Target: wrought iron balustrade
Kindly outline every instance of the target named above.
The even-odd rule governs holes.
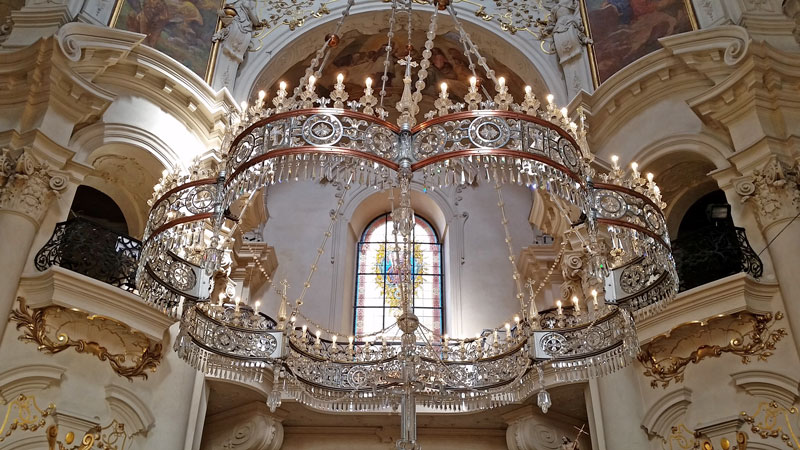
[[[54,265],[62,267],[131,292],[135,291],[135,275],[142,246],[141,242],[129,236],[115,232],[84,218],[75,218],[57,224],[51,238],[36,255],[35,266],[41,272]]]
[[[706,283],[738,273],[745,272],[756,278],[762,277],[763,269],[763,264],[748,242],[744,229],[725,224],[720,224],[702,228],[688,234],[672,242],[672,249],[679,278],[679,291],[688,290]]]

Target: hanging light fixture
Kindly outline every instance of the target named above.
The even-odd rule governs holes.
[[[379,80],[365,79],[363,96],[354,100],[344,89],[344,76],[323,71],[353,4],[350,0],[334,32],[328,35],[292,93],[283,81],[270,103],[265,92],[233,119],[224,144],[224,160],[218,170],[198,161],[189,174],[166,173],[155,190],[136,282],[141,296],[148,303],[182,322],[175,349],[179,356],[203,373],[226,380],[261,381],[268,375],[273,383],[267,402],[274,411],[284,398],[292,398],[313,408],[328,411],[377,411],[400,407],[403,428],[397,449],[417,449],[415,414],[417,405],[445,411],[476,411],[525,400],[534,393],[544,413],[552,404],[545,386],[544,368],[552,369],[558,382],[579,382],[611,372],[629,363],[639,351],[633,320],[656,313],[676,295],[677,283],[660,193],[651,176],[642,179],[635,162],[627,175],[614,157],[611,173],[596,175],[588,149],[582,112],[574,119],[548,95],[543,105],[528,86],[521,100],[514,99],[504,78],[495,74],[463,28],[451,3],[441,0],[434,6],[420,61],[414,61],[410,51],[412,1],[392,3],[383,76]],[[470,339],[438,336],[419,322],[410,299],[413,289],[411,232],[415,223],[410,192],[412,178],[431,188],[472,183],[476,178],[495,184],[520,309],[512,320]],[[276,321],[236,300],[218,273],[237,224],[230,210],[265,186],[302,178],[340,182],[345,187],[295,303],[290,303],[287,282],[280,287],[281,301]],[[382,190],[399,189],[399,201],[391,213],[397,245],[391,250],[398,272],[400,302],[397,322],[380,332],[339,340],[339,333],[320,327],[302,313],[303,301],[349,189],[356,184]],[[577,295],[550,310],[539,311],[535,303],[537,291],[529,281],[527,299],[514,257],[502,194],[503,184],[523,185],[545,191],[586,218],[579,230],[588,256],[586,298]],[[444,82],[430,112],[420,112],[440,11],[446,11],[457,29],[472,71],[468,91],[462,99],[454,99]],[[408,54],[397,62],[404,66],[403,92],[395,106],[396,122],[391,124],[386,99],[387,73],[395,41],[395,23],[401,7],[408,15]],[[329,76],[337,81],[328,99],[316,94],[317,81]],[[486,84],[494,84],[493,97]]]

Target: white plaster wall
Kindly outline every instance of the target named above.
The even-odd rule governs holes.
[[[34,343],[22,343],[17,338],[21,333],[12,326],[8,326],[0,344],[0,372],[32,365],[44,365],[59,366],[65,369],[61,382],[42,391],[25,393],[35,397],[40,408],[45,408],[50,403],[55,404],[58,412],[87,419],[99,423],[104,426],[109,424],[114,417],[106,400],[106,386],[117,386],[133,393],[147,406],[154,419],[154,425],[145,436],[136,436],[133,448],[183,449],[186,444],[187,427],[194,422],[197,411],[192,409],[192,399],[196,376],[195,370],[178,358],[171,349],[172,340],[177,333],[177,325],[173,325],[163,345],[164,356],[156,371],[146,380],[140,378],[131,382],[113,372],[107,361],[101,361],[91,354],[78,354],[71,348],[54,355],[38,352]],[[35,434],[23,431],[14,433],[13,440]],[[86,430],[73,430],[78,440]],[[61,439],[68,428],[59,429]],[[45,430],[35,432],[44,436]]]
[[[460,194],[462,198],[455,210],[469,213],[463,232],[463,266],[453,247],[462,247],[462,238],[452,231],[459,217],[444,216],[444,224],[418,207],[419,212],[433,221],[445,243],[445,290],[444,295],[447,333],[459,332],[467,338],[486,328],[499,326],[508,321],[519,311],[497,197],[493,183],[481,182],[479,187],[466,189]],[[271,216],[264,232],[264,240],[275,248],[278,264],[274,277],[273,287],[285,277],[290,281],[289,299],[292,303],[298,296],[329,223],[329,212],[336,207],[335,187],[310,181],[301,181],[274,185],[268,189],[266,200]],[[355,259],[356,243],[363,229],[356,230],[349,226],[351,216],[345,215],[338,223],[322,257],[305,298],[302,312],[322,325],[347,335],[352,331],[352,310],[354,299]],[[502,188],[515,256],[534,239],[533,230],[527,221],[532,199],[531,191],[523,186],[507,185]],[[273,288],[255,294],[251,301],[262,298],[263,311],[275,316],[279,303],[279,297]],[[347,201],[360,194],[355,186],[347,195]],[[374,216],[389,210],[388,201],[384,208],[370,214]],[[372,219],[359,218],[356,222],[366,224]],[[461,270],[460,285],[455,285],[458,281],[457,270]],[[449,190],[444,196],[453,196]]]

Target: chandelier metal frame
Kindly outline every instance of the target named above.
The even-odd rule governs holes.
[[[241,382],[273,380],[267,404],[274,410],[284,398],[293,398],[313,408],[330,411],[377,411],[401,407],[403,427],[398,449],[416,449],[416,405],[447,411],[474,411],[522,401],[538,390],[538,403],[546,413],[551,401],[544,387],[543,369],[551,367],[558,382],[575,382],[610,373],[631,361],[639,351],[633,321],[661,310],[677,293],[677,280],[658,188],[650,177],[642,178],[635,165],[629,177],[616,163],[609,174],[596,175],[588,149],[582,112],[573,123],[565,109],[557,110],[551,95],[543,106],[528,87],[523,101],[515,104],[502,77],[496,78],[458,21],[452,5],[440,2],[453,18],[464,42],[466,56],[473,55],[496,86],[494,98],[474,77],[464,103],[450,102],[446,85],[425,121],[415,124],[426,74],[419,74],[415,93],[411,87],[411,51],[405,59],[404,93],[397,105],[398,124],[388,122],[383,108],[384,84],[379,102],[368,83],[363,97],[343,108],[348,97],[340,76],[329,100],[317,97],[314,88],[337,34],[330,34],[291,97],[283,84],[268,109],[265,94],[233,120],[224,145],[223,164],[216,167],[197,161],[189,173],[166,173],[155,190],[137,277],[138,290],[145,302],[180,320],[181,330],[174,347],[182,359],[209,376]],[[487,330],[476,338],[456,339],[433,335],[421,326],[405,296],[394,334],[384,329],[380,336],[351,336],[346,344],[299,323],[303,299],[338,214],[337,208],[298,300],[290,306],[285,285],[275,320],[250,305],[232,301],[215,283],[239,217],[232,211],[265,186],[300,178],[341,182],[345,195],[354,183],[381,190],[400,189],[400,204],[392,213],[400,243],[409,233],[411,179],[432,187],[471,184],[477,179],[494,182],[499,193],[502,184],[525,185],[548,193],[563,207],[579,213],[585,220],[572,228],[584,238],[588,263],[583,310],[576,296],[571,305],[538,312],[533,293],[525,300],[507,229],[506,233],[520,310],[512,325]],[[426,71],[436,27],[438,8],[433,13],[419,72]],[[393,2],[387,57],[388,62],[398,4]],[[410,261],[407,245],[396,248],[400,259]],[[503,226],[508,224],[500,195]],[[403,5],[410,17],[412,0]],[[351,0],[341,20],[348,16]],[[337,107],[324,107],[332,100]]]

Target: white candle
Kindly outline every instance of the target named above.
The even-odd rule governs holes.
[[[373,81],[371,77],[367,77],[365,81],[365,84],[368,89],[372,89],[371,88]]]
[[[598,302],[597,298],[598,294],[597,290],[593,290],[592,289],[591,294],[593,298],[593,304],[595,311],[598,307]]]
[[[447,87],[448,89],[447,83],[443,82],[442,82],[440,86],[442,94],[446,94],[447,92]]]
[[[618,160],[619,162],[619,157],[616,155],[612,155],[611,157],[612,163],[612,167],[614,170],[618,170],[619,169]]]
[[[337,81],[338,83],[342,83],[344,79],[344,75],[342,73],[338,73],[340,74],[337,74]]]
[[[506,81],[504,77],[499,77],[498,79],[498,83],[500,87],[501,88],[505,87],[505,81]]]
[[[527,86],[527,84],[524,89],[524,90],[526,94],[530,94],[532,91],[532,90],[531,86]]]
[[[579,300],[577,296],[573,296],[572,299],[572,300],[576,314],[580,312],[580,309]]]
[[[317,78],[313,75],[310,75],[308,81],[308,91],[313,90],[316,79]]]
[[[554,95],[552,94],[548,94],[546,97],[547,102],[550,104],[552,104],[554,100]]]
[[[564,107],[560,110],[562,117],[566,118],[568,115],[568,109],[565,107]]]
[[[281,91],[285,91],[287,87],[287,83],[284,81],[280,81],[279,86],[279,87]]]
[[[556,304],[557,308],[557,311],[558,315],[562,315],[563,311],[562,310],[562,304],[561,300],[557,300]]]
[[[473,76],[469,78],[470,86],[473,90],[476,88],[477,78],[474,76]]]

